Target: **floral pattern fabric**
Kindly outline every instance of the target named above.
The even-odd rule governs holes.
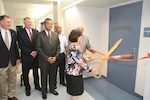
[[[82,58],[81,49],[80,45],[78,45],[75,43],[71,43],[69,46],[69,48],[67,56],[66,70],[66,74],[73,75],[73,76],[77,76],[82,75],[84,69],[85,70],[88,72],[91,72],[92,70],[92,68],[85,63],[83,62]]]

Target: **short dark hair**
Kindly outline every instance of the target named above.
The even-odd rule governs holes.
[[[1,15],[0,17],[0,21],[4,20],[6,16],[6,18],[11,18],[7,15]]]
[[[79,36],[80,37],[82,35],[81,31],[77,30],[78,29],[73,29],[70,34],[69,37],[69,41],[72,42],[77,42]]]
[[[27,19],[32,19],[30,17],[26,17],[22,20],[25,21]]]
[[[44,21],[44,23],[45,25],[47,20],[51,20],[52,22],[52,19],[48,18],[47,17]]]

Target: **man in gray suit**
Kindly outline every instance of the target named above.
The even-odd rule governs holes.
[[[44,24],[45,30],[41,31],[38,35],[37,42],[36,46],[38,54],[39,54],[39,64],[41,71],[41,79],[42,93],[42,97],[43,99],[47,99],[47,78],[49,75],[49,83],[50,93],[55,94],[53,95],[58,95],[58,93],[59,92],[55,91],[56,87],[56,83],[57,71],[58,65],[57,61],[60,51],[60,44],[58,35],[54,32],[51,31],[53,23],[51,19],[50,18],[46,18],[44,21]]]

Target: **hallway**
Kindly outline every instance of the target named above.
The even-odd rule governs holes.
[[[17,82],[16,89],[17,87],[16,92],[16,96],[18,99],[19,100],[42,100],[42,97],[41,92],[34,89],[33,79],[32,74],[32,70],[30,70],[30,77],[29,81],[30,79],[31,91],[31,96],[26,96],[25,94],[25,90],[23,85],[21,88],[20,82],[21,84],[20,79],[20,77],[21,73],[17,74]],[[47,96],[47,100],[70,100],[70,96],[71,95],[67,94],[66,89],[67,88],[59,84],[57,84],[57,88],[56,90],[59,94],[60,95],[56,96],[52,94],[48,93]],[[91,96],[85,91],[84,90],[84,94],[77,99],[79,100],[96,100]]]

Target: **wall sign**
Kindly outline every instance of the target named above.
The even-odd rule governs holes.
[[[144,37],[150,37],[150,27],[145,27],[144,30]]]

